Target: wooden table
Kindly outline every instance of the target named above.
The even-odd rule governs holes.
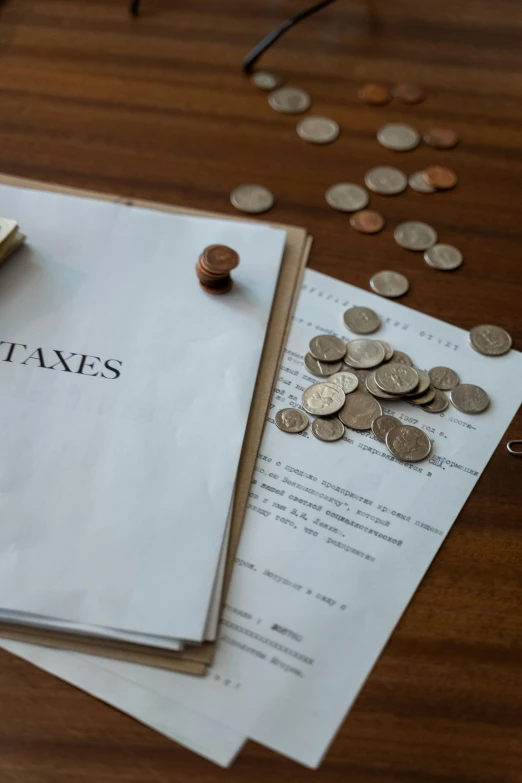
[[[342,0],[295,29],[262,61],[264,66],[282,71],[288,82],[307,89],[313,98],[313,112],[336,118],[343,130],[337,143],[323,148],[309,146],[295,135],[295,118],[272,112],[265,97],[242,76],[239,63],[251,46],[284,17],[307,4],[293,0],[145,0],[142,19],[131,21],[121,0],[9,0],[0,11],[0,171],[13,174],[230,213],[229,192],[239,183],[258,182],[272,188],[278,203],[266,219],[308,226],[315,239],[310,266],[366,289],[371,274],[385,267],[405,273],[412,286],[403,303],[466,328],[488,321],[506,327],[522,348],[522,203],[521,199],[522,57],[522,8],[511,0],[379,1],[373,23],[363,0]],[[315,774],[251,742],[230,771],[221,770],[116,711],[6,653],[0,656],[0,782],[10,783],[145,783],[278,780],[365,783],[519,783],[522,779],[522,533],[520,514],[522,461],[506,454],[506,435],[353,708],[319,772]],[[386,230],[378,236],[361,236],[350,228],[347,216],[332,211],[323,199],[326,188],[340,179],[362,183],[365,171],[377,164],[396,164],[409,173],[435,162],[448,163],[460,176],[456,190],[427,197],[411,191],[392,199],[373,195],[370,203],[387,217]],[[462,249],[466,262],[457,273],[437,273],[392,240],[393,225],[407,219],[427,220],[444,240]],[[444,153],[423,145],[409,154],[392,153],[376,144],[376,129],[389,121],[407,121],[422,131],[436,124],[457,130],[462,144]],[[366,81],[418,82],[426,88],[427,100],[419,106],[368,107],[357,99],[357,88]],[[522,437],[521,417],[509,429],[509,437]]]

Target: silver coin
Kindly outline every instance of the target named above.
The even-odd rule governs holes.
[[[347,352],[344,361],[349,367],[367,369],[375,367],[380,364],[384,359],[385,352],[383,347],[380,342],[365,338],[349,341],[347,348]]]
[[[304,140],[311,143],[320,144],[327,144],[333,142],[338,138],[340,130],[338,123],[329,118],[320,116],[310,116],[298,122],[297,129],[298,135]]]
[[[315,383],[303,392],[302,401],[303,407],[307,412],[316,416],[328,416],[340,410],[344,404],[346,398],[344,392],[338,386],[328,383]]]
[[[378,386],[384,391],[390,394],[399,395],[403,395],[414,390],[417,386],[419,382],[419,374],[414,368],[404,364],[391,362],[378,368],[375,373],[375,380]]]
[[[413,362],[408,355],[401,351],[394,350],[392,362],[406,365],[413,366]]]
[[[338,415],[341,421],[348,427],[355,430],[369,430],[375,417],[382,415],[382,409],[378,401],[370,395],[360,392],[355,392],[346,397],[346,400]]]
[[[314,358],[322,362],[337,362],[345,356],[347,347],[346,343],[339,338],[333,335],[318,335],[311,340],[309,346],[309,352]]]
[[[407,396],[421,396],[429,389],[430,385],[430,375],[425,371],[414,367],[419,377],[419,382],[416,388],[411,392],[409,392]]]
[[[417,462],[423,460],[430,454],[432,445],[431,441],[423,430],[415,426],[402,424],[388,431],[386,438],[386,444],[393,456],[402,461],[407,462]]]
[[[372,191],[382,195],[395,195],[401,193],[406,189],[408,182],[406,175],[400,170],[394,167],[386,166],[381,166],[370,169],[365,176],[365,184]]]
[[[403,295],[409,290],[409,280],[403,275],[394,271],[384,270],[373,275],[370,280],[370,285],[374,292],[386,298],[395,298]]]
[[[377,384],[375,378],[375,372],[371,372],[367,377],[365,383],[366,389],[369,393],[375,397],[385,399],[400,399],[401,395],[390,394],[382,390]]]
[[[262,90],[271,91],[282,85],[283,81],[283,77],[278,73],[266,71],[255,71],[250,79],[251,83]]]
[[[433,401],[436,395],[436,391],[433,386],[429,386],[427,390],[423,394],[415,396],[406,396],[405,399],[407,402],[415,406],[419,406],[427,404]]]
[[[384,361],[387,362],[391,360],[394,354],[394,349],[392,348],[390,344],[382,340],[378,340],[377,342],[379,342],[383,347],[385,352],[385,356]]]
[[[358,381],[358,385],[357,390],[364,393],[367,393],[366,385],[366,379],[372,371],[371,369],[358,369],[350,367],[349,371],[353,373],[357,377]]]
[[[339,211],[350,212],[361,210],[368,204],[369,198],[367,191],[362,187],[356,184],[348,183],[339,183],[330,187],[326,192],[325,197],[328,204]]]
[[[476,351],[484,355],[491,356],[499,356],[508,352],[512,346],[512,339],[508,332],[502,328],[494,325],[480,325],[472,328],[469,333],[470,344]]]
[[[459,377],[455,371],[450,368],[442,366],[438,366],[429,370],[429,375],[431,383],[436,389],[443,390],[450,390],[456,387],[460,381]]]
[[[409,186],[415,191],[424,194],[430,194],[436,191],[436,188],[428,184],[424,178],[424,171],[418,171],[409,176],[408,180]]]
[[[304,362],[306,367],[310,373],[319,377],[327,377],[342,370],[343,365],[341,361],[328,363],[319,361],[312,356],[311,353],[307,353],[304,358]]]
[[[309,108],[311,104],[311,99],[308,93],[299,88],[289,87],[282,87],[270,93],[268,100],[270,106],[276,111],[287,114],[298,114],[306,112]]]
[[[327,417],[315,419],[312,424],[312,432],[314,436],[320,440],[330,442],[336,441],[343,437],[345,431],[344,426],[337,416],[335,417]]]
[[[415,129],[408,125],[404,124],[398,124],[392,123],[384,126],[377,132],[377,139],[382,146],[395,151],[408,151],[417,147],[420,141],[420,135]]]
[[[449,401],[445,394],[441,391],[435,388],[435,394],[433,400],[430,402],[421,406],[423,410],[424,410],[430,413],[440,413],[447,409],[449,405]]]
[[[243,212],[254,214],[258,214],[268,211],[274,205],[274,197],[270,190],[260,185],[243,185],[234,189],[230,196],[231,202],[235,208]]]
[[[277,411],[275,418],[275,422],[278,428],[283,431],[289,433],[299,433],[305,430],[309,424],[309,420],[305,413],[299,409],[291,408],[287,408]]]
[[[395,241],[401,246],[407,249],[415,251],[420,251],[425,250],[435,244],[437,240],[437,235],[435,231],[432,227],[425,223],[417,221],[410,221],[401,223],[397,226],[394,232]]]
[[[385,414],[377,417],[373,420],[371,428],[373,433],[381,442],[385,443],[387,433],[396,426],[400,426],[401,424],[400,420],[393,416]]]
[[[453,406],[463,413],[474,414],[480,413],[487,409],[490,403],[489,395],[479,386],[472,384],[460,384],[450,391],[450,399]]]
[[[379,316],[372,310],[365,307],[355,306],[344,312],[343,316],[345,324],[349,330],[357,334],[367,334],[375,332],[380,327],[381,323]]]
[[[436,244],[426,250],[424,254],[424,259],[428,265],[439,270],[446,271],[451,271],[460,267],[463,261],[463,255],[458,249],[451,245],[445,244]]]
[[[330,376],[328,382],[337,385],[347,394],[354,392],[357,388],[359,384],[359,380],[355,373],[350,371],[340,371]]]

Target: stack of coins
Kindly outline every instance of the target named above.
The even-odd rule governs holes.
[[[202,252],[196,265],[196,272],[201,286],[207,293],[214,294],[223,294],[228,292],[232,288],[233,282],[230,274],[231,270],[237,267],[240,260],[238,254],[232,249],[224,245],[210,245]]]
[[[20,230],[18,224],[15,220],[0,217],[0,264],[4,261],[19,247],[25,242],[26,237]]]

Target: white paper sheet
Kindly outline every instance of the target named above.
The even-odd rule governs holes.
[[[246,222],[188,217],[52,193],[0,186],[0,213],[16,216],[31,242],[3,267],[0,279],[0,506],[0,590],[3,608],[124,631],[200,641],[203,636],[244,431],[285,239],[285,231]],[[232,245],[242,257],[233,291],[225,297],[209,297],[198,287],[194,267],[201,249],[212,242]]]

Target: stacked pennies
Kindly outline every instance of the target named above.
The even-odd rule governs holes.
[[[232,249],[224,245],[211,245],[203,250],[196,265],[196,272],[201,286],[207,293],[219,295],[227,293],[232,287],[233,283],[230,272],[238,266],[240,260],[238,254]]]

